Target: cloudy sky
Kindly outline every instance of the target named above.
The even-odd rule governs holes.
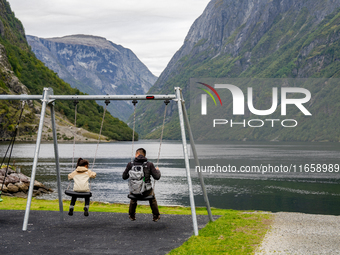
[[[19,18],[24,25],[26,34],[44,38],[57,37],[74,34],[86,34],[104,37],[109,40],[132,50],[145,65],[157,76],[162,72],[171,58],[181,46],[190,27],[196,18],[201,15],[210,0],[98,0],[94,1],[74,0],[8,0],[17,18]]]

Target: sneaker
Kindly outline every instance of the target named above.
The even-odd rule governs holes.
[[[74,208],[73,207],[71,208],[70,206],[68,214],[70,216],[74,215],[73,214]]]
[[[129,217],[131,221],[135,221],[136,219],[136,217],[134,216],[129,215]]]
[[[88,213],[89,208],[88,207],[84,207],[84,216],[89,216],[89,211]]]
[[[153,215],[153,221],[156,222],[160,219],[160,215]]]

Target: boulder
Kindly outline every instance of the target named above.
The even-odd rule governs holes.
[[[16,185],[19,189],[21,191],[25,193],[27,193],[29,188],[29,183],[19,182],[17,183],[15,183],[15,187]]]
[[[15,172],[8,175],[9,176],[16,178],[20,178],[18,173]]]
[[[10,182],[7,186],[8,192],[13,193],[15,193],[19,191],[19,188],[15,185],[11,183]]]
[[[0,185],[1,185],[3,181],[5,185],[4,184],[3,192],[7,195],[13,196],[12,195],[16,196],[23,197],[27,196],[30,184],[30,178],[25,175],[21,173],[17,173],[11,169],[9,168],[7,177],[5,179],[4,175],[6,171],[6,168],[2,168],[1,170],[0,168]],[[36,180],[35,179],[34,186],[34,191],[33,195],[38,196],[44,193],[54,192],[53,191],[53,190],[46,187],[40,182]]]
[[[31,182],[30,181],[29,177],[28,177],[25,175],[21,173],[19,173],[17,174],[21,182],[27,183]]]
[[[7,193],[8,191],[8,189],[6,185],[3,186],[3,191],[2,189],[3,193]]]
[[[14,174],[11,174],[7,176],[5,180],[5,184],[8,185],[10,183],[16,183],[20,181],[20,180],[18,176]]]
[[[38,191],[40,191],[42,193],[48,193],[48,190],[44,188],[39,188]]]
[[[6,172],[6,167],[4,167],[0,169],[0,175],[3,175],[4,176]],[[14,173],[16,172],[9,167],[7,171],[7,175],[9,175],[13,173]]]
[[[36,189],[41,188],[45,188],[43,184],[40,182],[36,180],[35,179],[34,186]]]

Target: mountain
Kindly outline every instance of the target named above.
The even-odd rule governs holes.
[[[192,25],[181,48],[175,54],[149,93],[174,93],[174,86],[183,88],[184,97],[189,98],[189,78],[219,78],[223,77],[234,78],[307,78],[311,77],[328,78],[336,78],[340,76],[340,43],[339,39],[340,23],[340,0],[311,0],[307,1],[295,0],[212,0],[201,15]],[[136,129],[142,137],[154,138],[159,136],[162,117],[163,105],[154,105],[148,102],[142,102],[137,108],[137,116],[143,114],[143,119],[148,119],[148,122],[138,124]],[[334,134],[329,130],[310,124],[311,129],[309,137],[302,139],[304,130],[299,127],[279,139],[286,140],[316,140],[338,141],[340,136],[339,130]],[[174,103],[169,109],[164,137],[170,139],[178,139],[180,134],[176,106]],[[230,140],[248,139],[253,140],[266,140],[281,135],[273,133],[269,138],[254,131],[247,133],[239,133],[229,137]],[[339,112],[338,105],[335,101],[333,106],[318,106],[329,109],[329,113]],[[338,95],[338,91],[334,90],[328,95]],[[312,94],[317,94],[321,88],[314,90]],[[337,117],[334,126],[339,119],[338,115],[332,117]],[[320,112],[317,108],[313,111]]]
[[[106,94],[116,95],[127,94],[145,94],[155,82],[156,78],[131,50],[119,45],[113,43],[101,37],[88,35],[73,35],[56,38],[40,38],[28,35],[26,37],[28,42],[38,59],[45,63],[46,66],[58,74],[59,77],[71,85],[71,86],[89,94],[105,95]],[[133,113],[133,107],[131,102],[121,101],[112,101],[108,108],[111,114],[125,121]]]
[[[34,54],[30,49],[25,37],[24,27],[11,10],[10,4],[5,0],[0,0],[0,94],[15,94],[28,93],[41,95],[44,87],[49,87],[53,88],[55,94],[79,95],[84,94],[77,89],[71,88],[71,86],[62,80],[52,71],[45,66],[41,61],[36,58]],[[100,128],[101,120],[104,109],[93,101],[81,101],[78,106],[77,126],[98,133]],[[20,107],[20,102],[16,100],[12,101],[0,100],[0,122],[1,127],[0,131],[1,139],[8,139],[12,130],[14,129]],[[106,115],[102,134],[113,140],[131,140],[132,136],[132,130],[123,122],[118,119],[113,117],[109,113]],[[39,108],[39,101],[29,102],[24,111],[24,118],[19,128],[19,134],[34,135],[37,129],[37,119],[35,116],[35,108]],[[67,101],[57,100],[55,106],[57,111],[65,116],[70,122],[74,123],[74,107],[72,101]]]

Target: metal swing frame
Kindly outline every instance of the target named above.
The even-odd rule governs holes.
[[[53,137],[56,168],[58,193],[60,220],[64,220],[63,212],[62,193],[60,173],[59,157],[56,128],[54,102],[56,100],[137,100],[170,100],[177,101],[178,111],[181,131],[183,151],[187,178],[193,226],[194,234],[198,236],[198,228],[194,197],[192,185],[188,152],[185,128],[185,122],[187,127],[189,135],[191,147],[195,161],[196,166],[199,166],[199,162],[194,141],[191,130],[183,96],[182,91],[180,87],[175,87],[175,94],[167,95],[53,95],[53,88],[48,88],[44,87],[42,95],[0,95],[0,100],[41,100],[42,104],[41,113],[39,124],[31,175],[31,183],[34,183],[36,172],[41,142],[44,119],[46,111],[46,107],[49,106],[51,113],[51,120]],[[30,210],[33,194],[34,185],[30,185],[28,195],[24,219],[22,231],[26,231],[28,224]],[[201,172],[198,172],[204,199],[208,213],[209,220],[213,221],[210,205],[202,174]]]

